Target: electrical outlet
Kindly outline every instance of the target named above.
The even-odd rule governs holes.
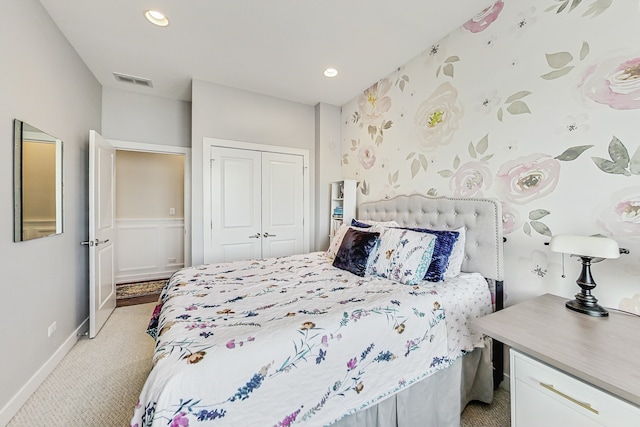
[[[55,320],[48,328],[48,337],[51,337],[54,332],[56,331],[57,326]]]
[[[168,261],[170,263],[176,263],[177,261],[177,259],[175,258],[169,258]]]
[[[176,213],[175,208],[170,208],[169,211],[169,215],[175,215]]]

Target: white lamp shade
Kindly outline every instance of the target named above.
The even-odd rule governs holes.
[[[607,237],[593,236],[563,235],[558,235],[552,237],[549,243],[550,250],[554,252],[566,253],[581,256],[604,258],[618,258],[620,255],[619,247],[616,241]]]

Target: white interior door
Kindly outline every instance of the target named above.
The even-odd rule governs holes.
[[[249,150],[242,150],[218,147],[211,147],[211,204],[208,208],[211,213],[211,234],[207,240],[211,243],[211,259],[205,259],[205,262],[223,262],[247,259],[256,259],[261,257],[261,174],[261,153]]]
[[[302,156],[277,153],[262,152],[262,258],[293,255],[303,252],[303,195],[303,160]]]
[[[89,246],[90,308],[90,325],[89,334],[90,338],[95,337],[110,315],[116,307],[114,240],[115,236],[115,148],[98,133],[91,129],[89,147],[89,240],[83,243]]]

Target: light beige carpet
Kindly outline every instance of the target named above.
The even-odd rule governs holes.
[[[146,333],[146,326],[156,304],[152,303],[117,308],[95,339],[83,338],[78,342],[9,423],[8,427],[54,427],[61,426],[90,427],[128,427],[140,392],[151,367],[150,360],[155,343]],[[499,390],[495,395],[494,402],[490,405],[475,403],[469,405],[463,413],[461,427],[506,427],[510,426],[509,397],[507,391]],[[415,426],[420,427],[439,427],[435,426]]]

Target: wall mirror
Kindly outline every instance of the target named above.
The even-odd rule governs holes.
[[[14,241],[19,242],[62,233],[63,229],[62,202],[62,141],[26,123],[16,119],[14,125]]]

